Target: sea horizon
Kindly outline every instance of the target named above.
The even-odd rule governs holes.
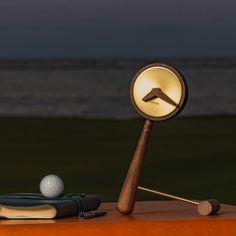
[[[132,78],[139,69],[148,64],[153,63],[162,63],[171,65],[178,69],[185,77],[187,81],[189,89],[189,98],[186,107],[180,115],[190,117],[195,116],[236,115],[236,97],[234,89],[236,86],[236,57],[225,58],[215,57],[209,57],[205,58],[183,58],[135,59],[23,59],[19,60],[13,59],[0,59],[0,116],[9,116],[64,117],[130,119],[138,117],[138,115],[132,107],[129,96],[129,89]]]

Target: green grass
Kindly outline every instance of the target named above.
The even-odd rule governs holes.
[[[112,120],[92,120],[65,118],[0,118],[0,151],[1,155],[0,174],[0,192],[38,192],[39,181],[45,174],[54,173],[60,175],[65,181],[66,192],[75,192],[98,193],[107,201],[116,201],[125,176],[142,127],[143,120],[116,121]],[[165,122],[155,123],[141,178],[141,185],[195,199],[205,199],[214,197],[223,202],[236,204],[236,117],[216,117],[214,118],[178,118]],[[147,193],[138,194],[138,199],[158,199],[160,198]]]

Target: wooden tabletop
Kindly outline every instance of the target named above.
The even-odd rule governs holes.
[[[0,220],[0,235],[5,235],[18,236],[22,235],[26,236],[31,235],[35,236],[40,235],[46,236],[47,235],[58,236],[62,235],[97,236],[95,235],[103,236],[107,235],[112,236],[123,235],[121,236],[130,235],[143,235],[173,236],[178,235],[182,236],[197,235],[215,235],[219,236],[224,235],[231,236],[236,236],[236,206],[226,205],[222,205],[221,209],[218,215],[212,216],[200,216],[197,212],[196,206],[178,201],[149,201],[147,202],[137,202],[133,214],[126,216],[119,214],[115,209],[116,203],[103,203],[100,209],[108,211],[108,215],[87,220],[83,220],[77,217],[54,220]]]

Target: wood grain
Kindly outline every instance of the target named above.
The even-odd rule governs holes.
[[[120,213],[125,214],[130,214],[133,210],[134,208],[137,189],[139,182],[141,172],[144,158],[148,143],[149,143],[149,139],[152,127],[152,121],[147,119],[148,120],[145,120],[144,124],[138,143],[134,154],[128,171],[122,188],[120,194],[117,205],[117,209]]]
[[[148,201],[144,202],[137,202],[136,205],[135,213],[131,215],[120,215],[115,209],[115,203],[103,203],[99,209],[108,211],[106,216],[85,220],[76,217],[54,220],[0,220],[0,236],[48,236],[63,236],[67,235],[74,236],[86,236],[90,235],[103,236],[131,236],[141,236],[145,235],[152,236],[200,236],[236,236],[236,206],[226,205],[222,204],[222,208],[219,214],[209,217],[199,215],[196,210],[196,205],[189,204],[178,201]]]

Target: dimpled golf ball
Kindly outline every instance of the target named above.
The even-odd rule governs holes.
[[[44,197],[52,199],[55,198],[59,197],[63,194],[64,190],[64,183],[62,179],[59,176],[55,175],[47,175],[41,180],[40,185],[40,191]]]

